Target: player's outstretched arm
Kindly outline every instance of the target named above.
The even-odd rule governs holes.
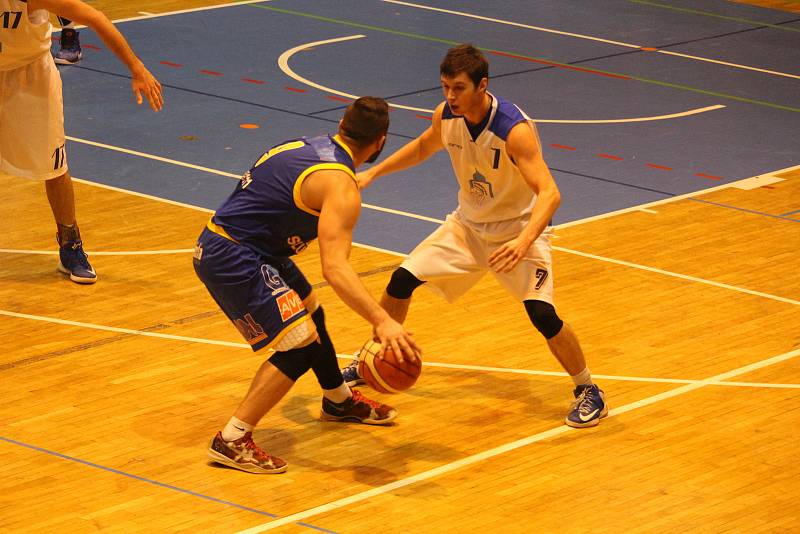
[[[131,85],[138,105],[142,103],[142,94],[146,98],[154,111],[159,111],[163,105],[163,97],[160,83],[149,71],[134,53],[125,39],[122,35],[103,13],[79,0],[28,0],[29,10],[43,9],[87,26],[96,31],[104,42],[130,70],[132,77]]]
[[[515,162],[522,175],[537,197],[529,222],[519,236],[498,248],[488,259],[490,267],[499,272],[509,272],[514,269],[533,243],[547,226],[560,204],[560,192],[543,158],[540,145],[533,125],[522,121],[512,128],[507,138],[506,150]]]
[[[432,124],[418,137],[411,141],[376,165],[365,171],[358,173],[357,177],[360,189],[364,189],[378,177],[396,172],[416,165],[426,160],[433,154],[443,148],[441,137],[441,115],[444,104],[440,104],[435,111],[432,120]]]
[[[349,257],[352,244],[352,233],[360,212],[360,195],[351,177],[342,171],[317,171],[306,180],[312,182],[303,186],[303,201],[309,200],[313,205],[315,198],[321,200],[320,218],[318,224],[318,236],[323,275],[343,302],[369,322],[373,326],[382,346],[380,357],[387,346],[391,346],[399,360],[415,360],[420,350],[413,338],[413,334],[393,319],[389,315],[370,294],[350,264]]]

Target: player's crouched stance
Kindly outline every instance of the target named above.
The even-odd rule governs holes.
[[[387,426],[397,415],[395,408],[370,400],[345,384],[338,367],[336,352],[325,326],[325,315],[307,279],[289,257],[300,252],[318,236],[323,275],[344,302],[371,323],[381,341],[413,358],[419,350],[408,332],[388,315],[369,294],[348,262],[353,230],[360,210],[360,196],[355,177],[354,168],[377,157],[384,143],[388,127],[388,107],[382,99],[363,96],[348,107],[337,135],[297,139],[278,145],[262,155],[207,224],[198,240],[193,263],[199,279],[255,352],[267,349],[276,351],[260,366],[243,401],[225,426],[213,439],[207,455],[218,463],[253,473],[283,473],[288,463],[263,451],[251,438],[254,427],[309,369],[313,370],[323,391],[321,419],[325,421],[344,421]]]

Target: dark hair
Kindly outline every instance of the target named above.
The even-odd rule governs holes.
[[[449,78],[453,78],[462,72],[466,73],[477,88],[482,78],[488,78],[489,68],[488,63],[483,54],[477,48],[470,44],[462,44],[448,50],[446,55],[440,66],[440,74]]]
[[[389,125],[389,106],[383,98],[366,96],[359,98],[347,107],[340,128],[340,134],[352,141],[360,148],[368,145],[387,133]]]

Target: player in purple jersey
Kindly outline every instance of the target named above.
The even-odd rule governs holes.
[[[361,97],[347,108],[336,135],[292,140],[269,149],[242,178],[232,194],[215,213],[199,237],[193,262],[199,278],[254,351],[269,349],[276,351],[259,368],[245,397],[224,428],[213,438],[207,455],[216,462],[252,473],[283,473],[287,467],[286,461],[268,454],[252,441],[252,430],[303,374],[312,369],[323,391],[321,420],[347,421],[386,426],[398,415],[394,408],[368,399],[345,384],[338,367],[335,349],[326,330],[324,314],[308,281],[289,257],[305,249],[308,242],[318,237],[323,275],[344,303],[371,323],[383,346],[414,360],[420,351],[410,332],[388,315],[368,292],[349,262],[353,228],[359,216],[361,199],[354,171],[361,164],[374,161],[385,143],[389,122],[387,102],[375,97]]]

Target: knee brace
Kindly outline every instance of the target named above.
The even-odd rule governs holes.
[[[273,365],[281,371],[285,375],[293,381],[297,380],[310,369],[319,351],[319,344],[314,342],[306,346],[285,351],[277,351],[267,360]]]
[[[311,344],[318,347],[316,355],[310,362],[310,366],[317,378],[318,382],[322,388],[327,390],[337,388],[343,383],[343,379],[336,355],[336,352],[325,325],[325,315],[322,307],[320,306],[314,312],[312,316],[319,338],[319,343],[316,342]]]
[[[398,267],[393,273],[385,292],[391,297],[398,299],[409,299],[415,289],[424,283],[403,267]]]
[[[556,336],[562,330],[563,322],[557,315],[555,309],[551,304],[537,300],[525,300],[524,305],[527,313],[531,321],[536,328],[546,339],[550,339]]]

